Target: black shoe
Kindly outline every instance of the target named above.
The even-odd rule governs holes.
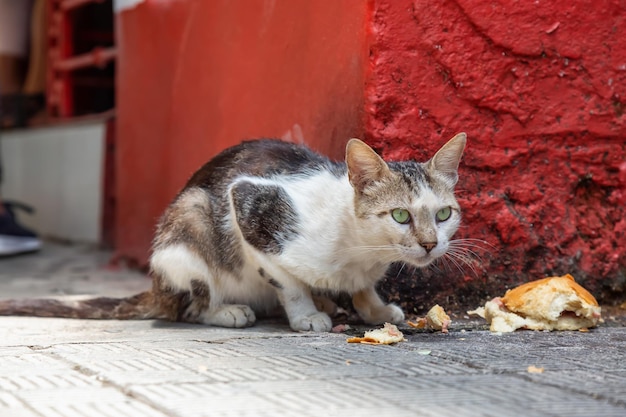
[[[0,130],[11,128],[19,128],[27,126],[29,120],[41,110],[45,107],[45,98],[43,94],[25,95],[27,94],[18,94],[4,95],[0,96]]]
[[[14,213],[14,209],[21,209],[30,213],[34,210],[30,207],[22,204],[4,202],[4,213],[0,215],[0,256],[10,256],[37,251],[41,249],[42,243],[36,234],[30,230],[20,225],[17,221]]]

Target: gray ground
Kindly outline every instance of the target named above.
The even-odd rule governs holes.
[[[130,322],[0,317],[0,416],[281,416],[354,416],[626,416],[626,328],[612,321],[590,332],[519,332],[497,336],[489,333],[477,322],[457,320],[448,335],[405,329],[407,341],[391,346],[346,344],[347,334],[293,333],[283,321],[261,322],[251,329],[235,330],[149,321]],[[0,297],[9,298],[55,294],[94,294],[123,295],[149,288],[148,279],[137,273],[106,268],[108,254],[84,248],[48,244],[40,254],[0,260]],[[529,365],[544,370],[539,373],[529,372]],[[361,326],[354,333],[368,329]]]

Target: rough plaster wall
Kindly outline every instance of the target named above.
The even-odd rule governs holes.
[[[464,226],[457,236],[487,240],[480,258],[460,273],[455,267],[420,272],[403,270],[382,285],[390,296],[419,310],[434,301],[470,303],[492,296],[517,283],[549,275],[571,273],[604,301],[623,298],[626,279],[626,162],[626,8],[619,1],[579,1],[527,2],[464,0],[435,2],[402,0],[378,0],[374,2],[370,72],[366,94],[366,126],[368,142],[389,159],[427,159],[446,140],[460,130],[468,133],[468,148],[461,168],[458,195],[464,211]]]

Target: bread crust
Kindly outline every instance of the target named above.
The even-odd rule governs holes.
[[[485,318],[490,324],[491,331],[498,332],[510,332],[520,328],[535,330],[579,330],[597,326],[601,318],[601,310],[595,298],[585,289],[577,283],[571,275],[567,274],[561,277],[550,277],[523,284],[506,292],[505,297],[496,297],[471,313],[477,314]]]
[[[576,282],[573,276],[567,274],[560,277],[550,277],[526,283],[519,286],[506,292],[502,300],[508,309],[514,312],[528,315],[543,310],[543,306],[548,300],[553,301],[554,297],[560,294],[569,294],[573,293],[585,304],[592,306],[598,306],[598,303],[594,296]]]

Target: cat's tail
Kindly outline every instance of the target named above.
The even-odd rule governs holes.
[[[23,316],[89,319],[107,319],[130,320],[162,318],[154,302],[154,297],[151,291],[147,291],[129,297],[119,298],[100,297],[79,299],[71,298],[45,299],[18,299],[0,300],[0,316]]]

